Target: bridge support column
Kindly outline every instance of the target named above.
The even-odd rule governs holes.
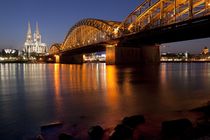
[[[106,64],[110,65],[115,64],[156,64],[160,63],[160,55],[159,46],[155,45],[147,46],[141,46],[137,47],[129,46],[124,47],[117,45],[119,46],[111,46],[113,47],[107,46],[106,49]]]
[[[73,64],[82,64],[83,62],[83,55],[81,54],[74,55],[62,54],[60,57],[60,63]]]
[[[58,55],[53,56],[55,57],[55,63],[60,63],[60,56]]]

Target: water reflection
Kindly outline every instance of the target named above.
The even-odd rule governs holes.
[[[127,67],[123,66],[107,66],[104,64],[91,64],[75,65],[49,64],[0,64],[0,121],[0,135],[8,138],[9,132],[12,132],[11,139],[20,138],[24,135],[35,133],[39,131],[39,126],[45,123],[56,120],[61,120],[69,124],[76,123],[85,123],[89,125],[97,123],[108,123],[113,124],[124,116],[140,113],[143,114],[160,114],[166,112],[192,108],[210,100],[209,88],[210,80],[210,64],[206,63],[179,63],[175,64],[171,63],[164,63],[159,66]],[[86,116],[85,119],[81,119],[81,116]]]
[[[60,81],[60,75],[61,77],[60,69],[60,65],[59,64],[55,64],[54,67],[54,79],[55,93],[56,97],[60,96],[60,86],[61,88]]]
[[[105,76],[106,84],[106,92],[105,97],[106,95],[106,101],[108,108],[109,108],[115,111],[118,110],[119,102],[119,97],[121,93],[119,87],[117,85],[118,81],[117,80],[117,71],[115,67],[116,66],[107,66],[106,71],[106,78]]]
[[[169,110],[173,109],[174,110],[187,109],[192,108],[209,100],[209,96],[208,91],[209,89],[207,85],[208,85],[210,81],[209,72],[210,64],[208,63],[180,63],[176,64],[172,63],[164,63],[166,64],[161,64],[160,71],[160,78],[161,76],[160,82],[160,86],[161,90],[160,94],[159,94],[161,98],[163,103]]]

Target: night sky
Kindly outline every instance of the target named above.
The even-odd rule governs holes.
[[[42,35],[42,40],[49,45],[56,42],[62,42],[71,26],[73,26],[75,23],[84,18],[97,18],[107,20],[121,21],[143,1],[141,0],[81,0],[0,0],[0,49],[5,48],[9,48],[22,49],[24,43],[27,30],[27,24],[29,20],[31,22],[32,30],[34,33],[36,20],[39,23],[40,31]],[[193,53],[200,52],[203,47],[206,46],[210,48],[210,38],[206,39],[184,42],[174,43],[170,44],[166,44],[166,48],[162,49],[163,51],[176,52],[183,52],[187,51]]]

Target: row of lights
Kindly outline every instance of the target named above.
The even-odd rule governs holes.
[[[128,28],[128,30],[131,30],[133,28],[133,24],[131,24]],[[174,17],[175,15],[176,14],[171,14],[171,17]],[[209,4],[207,4],[210,8],[210,1],[209,3],[207,2]],[[115,31],[114,30],[114,32],[115,32]]]
[[[96,42],[97,40],[97,38],[96,38],[92,41],[88,40],[87,43],[83,42],[82,43],[83,45],[88,44],[90,44],[92,42]],[[77,46],[80,46],[80,43],[75,44],[77,45],[70,46],[70,48]],[[100,37],[104,38],[102,39],[105,39],[105,35],[104,35]]]
[[[119,27],[116,28],[115,27],[113,31],[114,35],[113,37],[117,37],[119,32]],[[73,48],[77,46],[80,46],[80,43],[78,43],[75,45],[69,46],[69,48]],[[101,37],[101,38],[105,39],[107,37],[104,35],[99,37]],[[90,44],[91,42],[89,39],[86,44]],[[95,38],[94,41],[95,43],[97,40],[97,38]],[[83,45],[85,45],[85,42],[82,42]]]

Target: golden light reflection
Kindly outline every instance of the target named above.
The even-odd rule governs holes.
[[[160,69],[161,75],[161,84],[165,85],[167,81],[166,80],[166,64],[163,63],[161,66],[161,71]]]
[[[80,80],[82,84],[83,90],[86,90],[90,88],[92,90],[99,90],[99,89],[104,87],[105,80],[104,77],[101,76],[101,74],[105,73],[104,64],[85,64],[87,65],[83,65],[82,67]]]
[[[60,66],[59,68],[60,65],[59,64],[55,64],[54,67],[54,78],[55,90],[56,98],[60,93]]]
[[[70,83],[68,84],[72,86],[70,87],[74,87],[73,90],[73,92],[80,92],[89,93],[87,92],[93,93],[93,91],[97,91],[101,89],[104,89],[106,84],[104,83],[106,83],[105,79],[104,74],[106,70],[106,66],[105,64],[101,64],[87,63],[88,64],[78,65],[65,65],[65,68],[62,70],[66,70],[69,71],[64,73],[67,75],[63,76],[62,77],[62,83]],[[69,86],[65,86],[62,88],[65,88],[64,91],[68,91]]]
[[[109,65],[107,66],[106,67],[106,79],[107,85],[106,83],[107,87],[107,101],[109,106],[113,108],[116,108],[118,105],[119,96],[119,92],[117,82],[117,72],[115,66]]]
[[[61,99],[62,99],[61,94],[61,76],[60,78],[61,74],[61,68],[60,66],[62,65],[58,64],[54,64],[54,83],[55,91],[54,89],[55,93],[55,104],[57,112],[57,114],[64,114],[63,109],[62,110],[63,103]]]

